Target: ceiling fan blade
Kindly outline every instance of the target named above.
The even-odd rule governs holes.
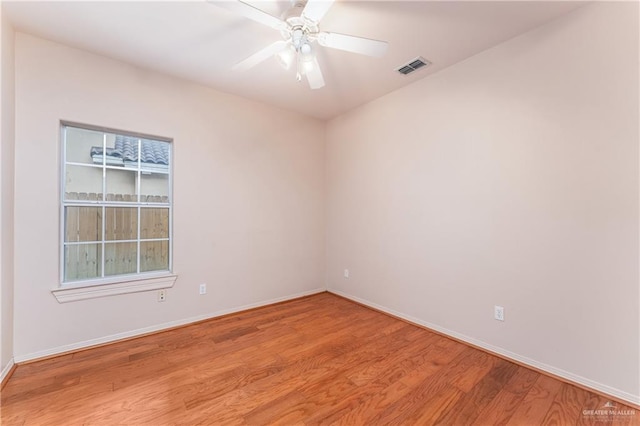
[[[322,32],[318,34],[318,41],[320,45],[328,47],[365,55],[377,57],[381,57],[386,53],[388,46],[387,42],[348,35],[336,33]]]
[[[278,30],[284,29],[288,26],[284,21],[265,12],[241,0],[208,0],[212,3],[225,9],[229,10],[254,21]]]
[[[233,66],[231,70],[245,71],[260,63],[269,58],[275,54],[283,50],[287,47],[287,42],[283,40],[277,41],[266,47]]]
[[[302,16],[308,20],[317,23],[322,19],[333,4],[334,0],[308,0],[308,1],[302,12]]]
[[[311,89],[319,89],[325,85],[324,79],[319,64],[315,56],[310,60],[312,66],[304,72],[307,78],[309,85]]]

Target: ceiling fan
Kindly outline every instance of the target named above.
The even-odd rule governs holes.
[[[385,53],[388,46],[387,42],[349,35],[320,31],[319,23],[332,5],[334,0],[292,0],[292,6],[279,18],[263,11],[241,0],[228,0],[215,3],[226,9],[233,11],[259,23],[280,31],[283,38],[269,45],[233,66],[234,70],[246,71],[274,55],[287,70],[295,61],[296,71],[296,79],[300,82],[305,75],[311,89],[319,89],[325,85],[323,75],[314,52],[316,43],[322,46],[370,56],[379,57]]]

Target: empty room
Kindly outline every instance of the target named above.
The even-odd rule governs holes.
[[[495,425],[640,424],[640,2],[550,1],[200,0],[196,1],[1,1],[0,220],[0,424],[5,425],[317,425]]]

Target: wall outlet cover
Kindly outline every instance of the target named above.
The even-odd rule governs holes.
[[[501,321],[504,321],[504,308],[501,306],[496,305],[495,307],[494,305],[494,319]]]

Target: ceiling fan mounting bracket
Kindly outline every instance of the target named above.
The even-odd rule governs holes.
[[[295,34],[296,30],[301,30],[306,38],[311,42],[315,40],[319,31],[318,23],[305,18],[303,15],[304,8],[308,2],[305,1],[292,1],[292,7],[290,8],[282,14],[282,20],[288,25],[281,32],[284,39],[289,40]]]

